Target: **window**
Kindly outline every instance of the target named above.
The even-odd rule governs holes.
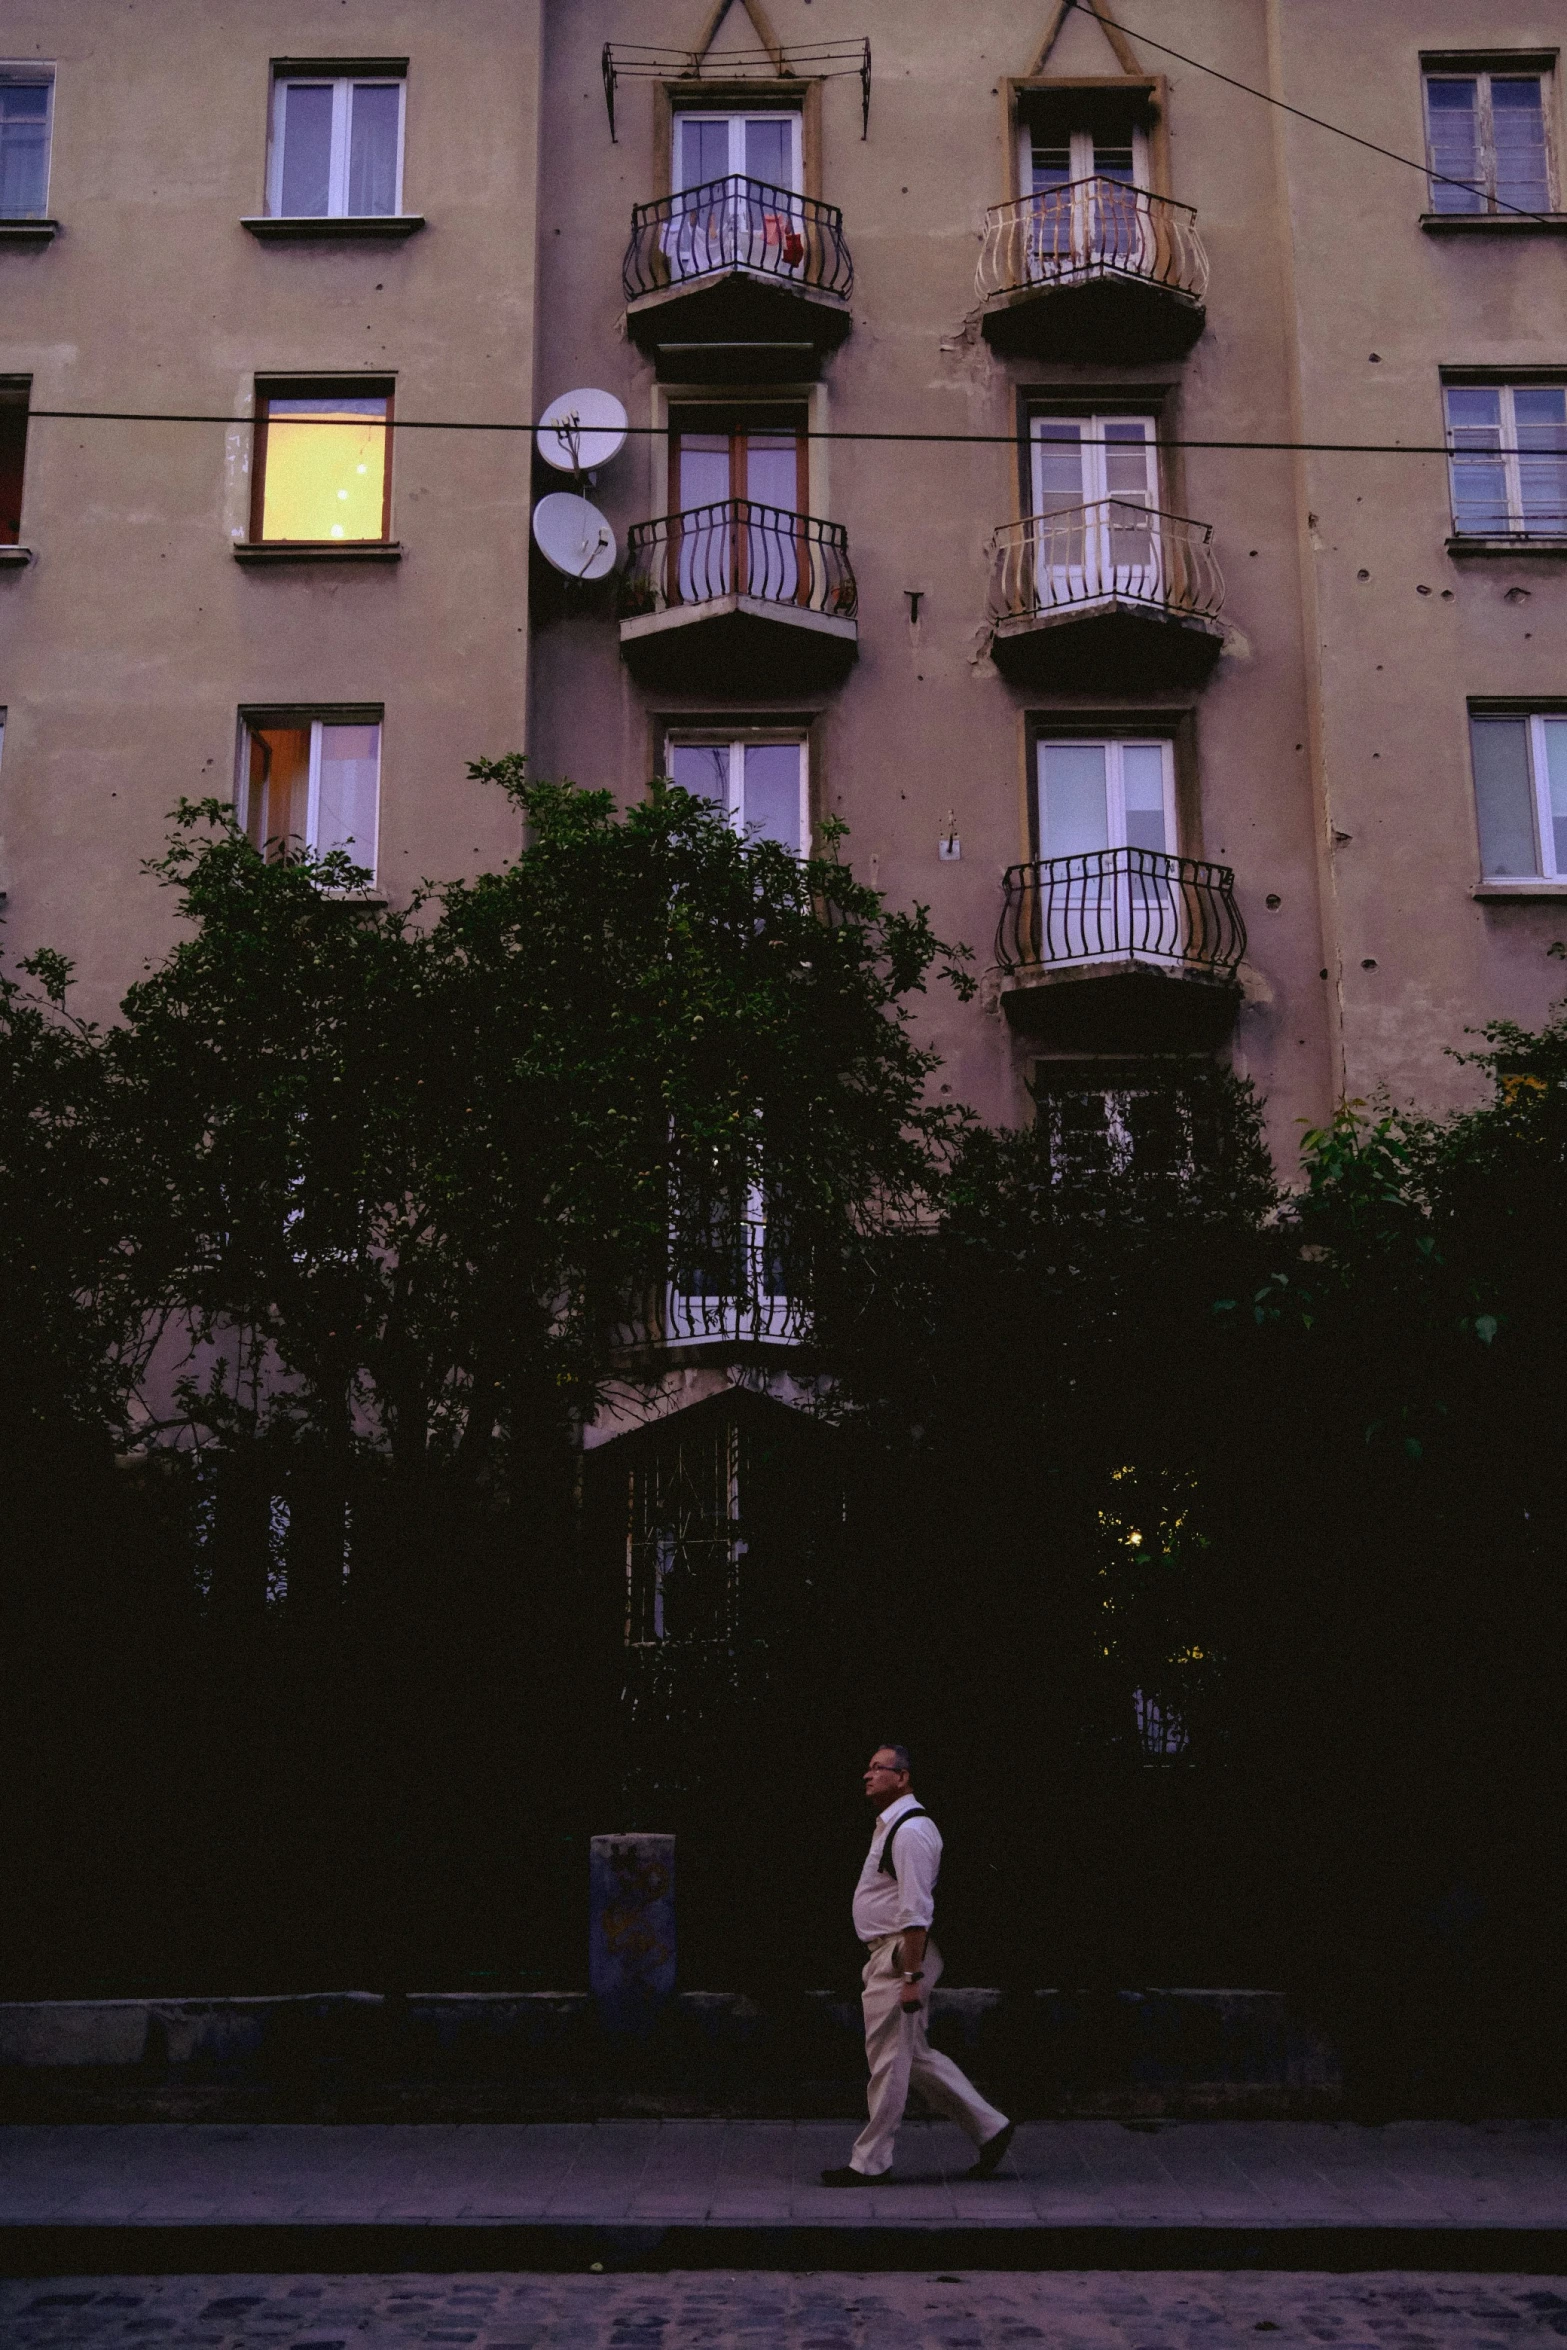
[[[675,1640],[727,1639],[733,1632],[738,1608],[738,1568],[747,1546],[741,1536],[741,1491],[747,1468],[745,1433],[732,1417],[702,1418],[694,1426],[677,1414],[672,1430],[661,1435],[631,1470],[627,1565],[626,1645],[635,1647]]]
[[[251,533],[253,541],[313,544],[386,542],[389,538],[390,504],[389,430],[393,402],[389,388],[367,390],[362,382],[338,387],[318,383],[258,388]]]
[[[268,184],[268,211],[283,218],[393,216],[400,211],[405,84],[401,74],[377,67],[358,74],[313,73],[303,68],[279,71],[274,81]]]
[[[1483,875],[1488,879],[1567,878],[1567,712],[1471,713],[1471,742]]]
[[[47,212],[53,85],[53,69],[23,64],[0,64],[0,219],[43,218]]]
[[[776,111],[752,113],[677,113],[674,123],[674,169],[670,217],[659,238],[673,279],[685,279],[722,269],[744,268],[787,279],[802,271],[808,250],[801,194],[801,119],[797,112]]]
[[[807,505],[807,447],[803,415],[783,409],[727,415],[718,411],[685,410],[672,417],[670,508],[682,520],[671,531],[669,601],[689,604],[736,592],[785,603],[808,598],[812,583],[811,556],[797,524]]]
[[[729,177],[743,177],[783,194],[801,195],[801,117],[796,111],[775,110],[746,113],[679,112],[675,118],[674,194],[681,194]]]
[[[714,802],[740,831],[753,831],[803,857],[809,842],[806,744],[800,739],[770,740],[751,738],[725,741],[709,737],[696,740],[670,741],[665,748],[669,778],[694,795]]]
[[[1454,532],[1460,536],[1567,537],[1567,385],[1447,385],[1445,392]]]
[[[24,466],[27,433],[29,386],[0,380],[0,546],[18,546],[21,542],[21,513]]]
[[[1217,1131],[1208,1086],[1175,1065],[1135,1063],[1036,1064],[1032,1089],[1054,1184],[1086,1188],[1107,1178],[1139,1177],[1154,1182],[1183,1179],[1218,1152]]]
[[[253,846],[271,856],[307,848],[321,855],[343,848],[354,865],[375,872],[378,823],[380,724],[378,718],[346,713],[326,717],[301,713],[251,718],[246,725],[240,799],[240,819]]]
[[[1545,74],[1480,71],[1427,73],[1425,83],[1431,208],[1436,214],[1475,215],[1551,211],[1552,195],[1545,98],[1550,82]]]
[[[1035,416],[1032,426],[1032,486],[1034,515],[1039,518],[1036,559],[1042,588],[1052,601],[1075,601],[1118,592],[1156,601],[1160,594],[1162,556],[1159,532],[1151,518],[1158,508],[1156,421],[1152,416],[1089,415],[1079,417]]]
[[[1179,960],[1184,935],[1185,901],[1172,858],[1176,843],[1173,742],[1166,740],[1050,740],[1037,745],[1037,834],[1042,865],[1038,893],[1039,955],[1046,963],[1138,955],[1161,960]]]

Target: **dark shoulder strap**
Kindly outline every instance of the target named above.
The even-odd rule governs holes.
[[[911,1820],[931,1816],[921,1807],[917,1806],[902,1814],[891,1826],[885,1840],[879,1864],[879,1872],[896,1877],[896,1872],[893,1860],[893,1848],[895,1840],[902,1826]]]

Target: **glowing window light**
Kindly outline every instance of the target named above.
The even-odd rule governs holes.
[[[384,398],[271,396],[265,402],[266,431],[260,533],[262,540],[303,541],[379,541],[384,539],[388,401]]]

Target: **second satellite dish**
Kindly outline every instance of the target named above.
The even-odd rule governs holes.
[[[604,516],[587,500],[565,491],[546,495],[533,510],[533,534],[541,550],[553,567],[568,577],[581,580],[597,580],[607,575],[614,566],[617,551],[615,534]]]
[[[565,393],[548,405],[537,431],[536,440],[540,455],[556,469],[574,472],[592,471],[610,462],[625,445],[628,427],[627,411],[615,396],[603,390],[584,388]]]

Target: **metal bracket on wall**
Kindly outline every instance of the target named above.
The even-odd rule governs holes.
[[[603,86],[612,143],[617,143],[616,94],[620,79],[699,82],[705,78],[724,81],[813,80],[857,77],[861,84],[862,140],[868,137],[872,60],[869,38],[858,41],[840,40],[790,48],[726,51],[715,57],[693,50],[605,42],[602,57]]]

